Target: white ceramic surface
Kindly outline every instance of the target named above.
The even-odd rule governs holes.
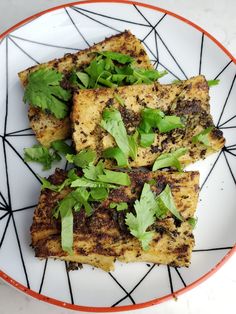
[[[0,198],[1,205],[0,212],[0,269],[19,282],[35,291],[64,302],[88,306],[110,306],[122,300],[117,306],[146,302],[170,294],[172,285],[173,291],[178,290],[200,278],[217,264],[235,243],[235,175],[236,165],[234,153],[236,148],[235,141],[235,120],[236,110],[233,102],[236,92],[235,81],[235,66],[227,55],[206,36],[194,28],[171,16],[146,8],[124,4],[100,4],[79,5],[74,8],[61,9],[47,14],[12,32],[9,37],[0,43],[0,94],[4,96],[0,100],[1,115],[0,120],[0,133],[2,142],[0,148],[0,190],[2,194]],[[177,78],[183,79],[198,74],[200,70],[209,80],[219,76],[220,85],[211,89],[211,107],[215,123],[223,129],[227,141],[226,148],[222,152],[192,166],[188,169],[200,169],[202,188],[197,214],[199,219],[195,234],[196,245],[191,267],[179,270],[181,278],[174,268],[170,270],[171,278],[165,266],[148,266],[144,264],[123,265],[117,262],[116,271],[111,274],[114,278],[99,270],[93,270],[88,266],[76,272],[72,272],[67,276],[63,262],[48,261],[45,268],[45,262],[36,260],[30,246],[29,229],[33,212],[33,205],[36,204],[39,191],[39,183],[34,174],[48,175],[41,172],[40,168],[32,164],[26,166],[21,159],[23,147],[31,146],[35,142],[30,130],[20,131],[29,128],[26,116],[26,107],[21,100],[23,93],[17,78],[17,72],[27,67],[87,46],[86,41],[90,44],[128,28],[141,39],[145,38],[144,42],[154,63],[159,60],[158,69],[167,68],[171,73],[160,81],[165,83]],[[148,272],[148,275],[136,288],[128,298],[127,295]],[[82,10],[89,10],[95,14]],[[120,284],[115,282],[114,277]]]

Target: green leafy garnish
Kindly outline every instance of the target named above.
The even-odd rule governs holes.
[[[193,143],[197,143],[199,142],[205,145],[206,146],[211,146],[208,135],[209,135],[209,133],[215,128],[213,127],[209,127],[205,129],[196,135],[192,137],[192,141]]]
[[[108,194],[108,189],[106,188],[100,187],[102,188],[95,188],[91,189],[90,195],[92,199],[92,200],[96,201],[100,201],[105,200],[108,196],[109,192]]]
[[[61,158],[59,154],[50,149],[40,145],[34,145],[33,147],[24,149],[24,161],[27,162],[34,162],[41,163],[43,166],[43,170],[47,170],[50,169],[53,162],[61,160]]]
[[[62,140],[56,140],[51,143],[51,147],[56,151],[59,153],[64,154],[62,155],[71,154],[74,152],[73,148],[66,143]]]
[[[125,102],[118,94],[114,94],[114,97],[118,103],[122,106],[126,105],[125,104]]]
[[[130,179],[128,174],[123,172],[118,172],[105,169],[104,170],[104,174],[100,175],[98,175],[98,179],[100,182],[111,183],[125,186],[129,186],[131,183]]]
[[[128,209],[128,204],[125,202],[115,203],[117,202],[111,202],[110,204],[110,208],[116,208],[117,211],[122,211]]]
[[[53,142],[52,141],[50,149],[41,145],[34,145],[33,147],[24,149],[24,160],[27,162],[35,162],[39,163],[43,165],[43,170],[47,170],[51,168],[53,162],[56,161],[60,161],[61,159],[60,155],[58,154],[63,154],[63,155],[74,152],[73,151],[73,149],[67,144],[61,140],[57,140]]]
[[[154,134],[153,129],[157,128],[161,133],[165,133],[177,128],[181,128],[185,127],[181,120],[180,117],[174,115],[170,116],[166,116],[160,109],[145,108],[141,113],[141,117],[142,119],[138,129],[140,134],[140,144],[142,147],[146,147],[151,146],[154,141],[155,137],[155,132]]]
[[[207,82],[209,87],[218,85],[220,81],[221,80],[217,79],[215,80],[208,80]]]
[[[153,165],[152,171],[155,171],[159,169],[169,167],[173,167],[177,169],[178,171],[182,171],[183,169],[179,160],[177,159],[179,158],[184,155],[185,155],[188,150],[187,148],[180,148],[176,150],[169,153],[165,153],[160,155],[156,160]]]
[[[52,113],[56,118],[61,119],[65,118],[68,113],[68,107],[65,102],[67,102],[71,97],[70,91],[64,89],[59,85],[63,78],[63,75],[53,69],[42,68],[33,72],[28,75],[28,81],[27,85],[25,89],[24,98],[24,102],[28,102],[32,105],[40,108],[45,111]]]
[[[71,184],[71,180],[69,178],[65,180],[64,181],[62,184],[56,185],[52,184],[51,182],[44,178],[40,178],[40,179],[42,183],[41,190],[48,189],[49,189],[53,191],[58,192],[62,191],[65,187],[70,185]]]
[[[91,149],[85,149],[81,151],[75,155],[71,154],[67,154],[66,157],[67,161],[70,163],[74,163],[77,167],[84,168],[95,161],[96,159],[96,152]]]
[[[157,196],[157,201],[158,205],[156,208],[156,214],[157,218],[163,218],[169,210],[178,220],[183,221],[183,218],[176,207],[169,185],[166,185],[165,189]]]
[[[61,221],[61,241],[62,249],[70,254],[73,254],[73,248],[72,250],[73,244],[73,210],[79,211],[83,205],[88,216],[92,215],[92,208],[88,202],[88,200],[90,193],[84,189],[76,189],[71,192],[62,199],[54,210],[54,217],[57,219],[60,215]]]
[[[105,155],[109,156],[118,160],[119,165],[122,164],[122,166],[128,166],[128,158],[130,157],[134,160],[137,154],[137,133],[131,136],[128,136],[120,112],[116,109],[112,108],[110,109],[106,109],[103,111],[102,120],[100,125],[110,134],[112,135],[117,145],[120,150],[110,150],[105,152]]]
[[[140,135],[140,146],[146,148],[146,147],[150,147],[154,141],[155,137],[155,133],[144,133],[140,130],[139,129]]]
[[[116,52],[108,51],[103,51],[101,52],[97,52],[88,67],[84,69],[84,72],[79,72],[73,71],[70,78],[70,82],[75,85],[82,89],[87,88],[110,87],[110,88],[120,86],[127,85],[144,83],[149,84],[155,81],[167,73],[166,71],[160,72],[156,70],[140,68],[136,66],[135,61],[131,56]]]
[[[157,206],[155,196],[152,191],[149,184],[145,183],[140,197],[140,200],[136,200],[134,204],[135,214],[131,213],[127,213],[125,221],[130,231],[130,233],[140,241],[143,249],[148,251],[150,241],[151,241],[154,235],[154,231],[147,231],[148,227],[149,227],[154,223],[155,219],[154,214]]]
[[[104,168],[104,165],[102,161],[99,161],[99,162],[96,166],[92,164],[88,165],[87,167],[83,168],[84,177],[77,177],[77,179],[72,182],[71,187],[98,187],[117,188],[118,185],[122,185],[126,186],[130,185],[131,182],[128,174],[126,173],[108,170]]]
[[[116,160],[118,167],[126,167],[127,165],[127,158],[119,147],[110,147],[103,151],[103,157],[105,158],[112,159],[112,158]]]
[[[199,219],[192,217],[187,220],[189,224],[192,228],[193,229],[196,227],[197,221]]]
[[[109,51],[103,51],[98,53],[100,55],[102,55],[110,59],[111,60],[116,61],[122,64],[133,63],[135,61],[130,55],[126,55],[121,53]]]
[[[103,112],[102,116],[102,120],[100,124],[106,131],[112,135],[116,142],[118,146],[127,157],[128,157],[130,149],[129,148],[129,143],[127,134],[120,112],[116,109],[113,108],[109,109],[105,109]]]

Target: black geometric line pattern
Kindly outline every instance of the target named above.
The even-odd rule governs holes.
[[[12,43],[18,48],[26,55],[37,64],[39,64],[39,61],[38,61],[26,52],[23,48],[18,45],[20,44],[15,43],[17,42],[13,40],[12,37],[9,36],[8,39],[9,37],[9,41],[10,39]]]
[[[68,8],[64,8],[65,11],[74,27],[79,34],[87,45],[88,45],[89,48],[90,46],[90,45],[86,39],[77,26],[73,20],[67,9]]]
[[[25,42],[29,42],[31,43],[40,45],[49,47],[65,49],[70,50],[77,51],[80,49],[69,47],[63,46],[50,44],[48,43],[40,42],[33,40],[28,39],[13,35],[8,36],[11,38],[14,38]]]
[[[176,266],[175,268],[174,268],[180,279],[183,284],[184,288],[185,287],[187,286],[180,272]]]
[[[48,259],[46,259],[45,262],[42,276],[39,289],[38,293],[41,294],[44,282],[44,280],[46,272],[48,261]]]
[[[218,79],[219,77],[227,68],[233,61],[231,59],[222,69],[214,78],[214,80]]]
[[[217,127],[221,127],[220,123],[221,121],[221,119],[223,115],[226,105],[230,96],[231,92],[233,88],[236,77],[236,73],[232,81],[232,84],[231,85],[225,101],[224,105],[217,123]]]
[[[129,297],[130,297],[130,296],[137,288],[144,280],[146,278],[156,265],[157,264],[153,264],[152,266],[147,272],[139,281],[129,293],[125,296],[112,305],[112,307],[115,307],[116,306]]]
[[[67,270],[68,268],[67,262],[65,262],[65,268],[67,276],[68,286],[71,300],[71,304],[74,304],[74,299],[72,290],[70,278],[69,271]]]
[[[199,74],[201,74],[202,62],[203,49],[204,41],[204,35],[205,37],[204,33],[202,33],[201,42],[200,52],[199,63]]]
[[[113,20],[119,21],[132,24],[134,25],[150,27],[150,25],[149,24],[145,24],[138,22],[131,21],[113,17],[102,14],[88,10],[80,7],[73,6],[70,8],[74,9],[78,9],[78,10],[92,14],[96,16],[99,16]]]
[[[121,289],[125,292],[127,297],[129,297],[130,301],[131,299],[132,304],[136,304],[134,300],[130,294],[128,291],[127,293],[127,291],[119,282],[113,275],[109,272],[110,277],[116,282]]]
[[[72,7],[70,8],[77,12],[86,17],[89,18],[89,19],[94,21],[101,25],[106,27],[119,33],[123,32],[122,31],[115,28],[111,26],[97,20],[84,13],[77,7]]]
[[[1,210],[0,223],[5,225],[2,228],[3,232],[0,241],[0,250],[11,221],[15,233],[22,266],[26,282],[28,288],[30,288],[30,284],[20,238],[14,216],[16,212],[23,214],[28,210],[33,211],[37,204],[25,206],[21,208],[12,209],[11,198],[10,183],[8,171],[7,146],[15,153],[19,160],[25,164],[28,169],[40,183],[40,180],[37,175],[27,163],[25,163],[21,155],[10,141],[10,137],[19,137],[19,141],[25,136],[34,136],[30,128],[27,128],[7,133],[8,111],[9,65],[8,55],[9,45],[9,40],[13,43],[16,48],[20,50],[35,63],[40,63],[21,47],[20,42],[29,42],[36,45],[46,46],[60,49],[79,50],[79,49],[40,42],[11,34],[5,37],[7,38],[1,40],[0,46],[5,39],[6,43],[6,98],[4,124],[4,134],[0,136],[2,140],[3,154],[4,165],[7,189],[7,199],[3,195],[2,191],[0,191],[0,212]],[[79,6],[73,6],[64,10],[64,14],[66,14],[76,30],[85,43],[90,46],[88,39],[79,29],[77,24],[68,11],[72,10],[92,21],[117,33],[122,32],[106,22],[106,19],[110,20],[112,25],[112,20],[128,23],[135,26],[144,27],[148,32],[141,40],[151,55],[155,67],[161,66],[176,78],[181,79],[178,75],[176,75],[166,62],[160,59],[158,45],[159,41],[163,45],[169,55],[185,78],[188,78],[184,71],[182,66],[168,46],[164,41],[162,35],[158,30],[158,25],[169,15],[165,14],[154,23],[151,23],[138,5],[133,5],[134,10],[139,13],[141,19],[145,22],[136,22],[110,16],[85,9]],[[146,272],[134,287],[129,291],[123,287],[118,278],[110,272],[109,276],[123,291],[126,295],[113,304],[112,307],[118,306],[122,302],[128,298],[131,304],[136,304],[132,294],[149,277],[151,272],[156,265],[154,263]],[[202,190],[220,158],[224,158],[230,174],[236,186],[236,180],[228,159],[227,154],[235,156],[236,144],[225,147],[218,155],[215,161],[209,171],[201,187]],[[221,123],[222,118],[234,85],[236,75],[235,75],[221,111],[217,126],[222,129],[235,128],[236,126],[226,126],[229,122],[236,118],[236,114],[225,121]],[[174,285],[171,272],[175,271],[180,279],[184,287],[186,287],[185,281],[179,269],[168,266],[166,268],[168,276],[170,293],[174,294]],[[232,246],[197,249],[193,250],[193,254],[200,252],[205,252],[226,251],[232,249]],[[65,261],[65,268],[71,304],[75,304],[75,300],[70,278],[73,274],[67,272],[67,264]],[[202,71],[202,60],[205,54],[204,45],[204,33],[201,34],[201,42],[199,52],[199,75]],[[44,281],[47,270],[48,261],[46,258],[38,292],[41,293],[44,286]],[[223,75],[225,71],[233,61],[229,60],[222,68],[215,77],[214,80]],[[154,41],[152,47],[145,41],[150,35],[154,35]],[[104,18],[104,23],[95,18],[97,17]],[[68,166],[66,162],[65,168]]]
[[[170,288],[172,295],[174,292],[173,285],[171,273],[169,264],[168,266],[167,264],[168,277],[169,279]]]

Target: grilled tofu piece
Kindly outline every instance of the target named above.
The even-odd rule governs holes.
[[[66,54],[63,58],[57,59],[32,67],[21,72],[18,75],[23,86],[27,86],[27,78],[30,73],[41,68],[51,68],[56,70],[65,74],[69,73],[73,68],[82,69],[90,63],[93,57],[91,52],[104,51],[112,51],[130,55],[135,59],[139,67],[148,68],[152,68],[150,61],[142,44],[129,30],[122,33],[108,38],[101,42],[96,44],[89,48],[78,52],[74,54]],[[54,115],[47,113],[36,107],[30,106],[28,113],[31,128],[32,128],[35,133],[37,139],[43,146],[49,147],[54,140],[65,139],[71,136],[71,132],[69,116],[61,120],[57,119]],[[68,87],[68,80],[67,82],[67,89]]]
[[[33,223],[31,227],[32,245],[35,250],[36,257],[43,258],[54,258],[73,262],[84,263],[109,271],[114,269],[114,261],[117,260],[124,262],[140,262],[142,261],[175,266],[188,266],[190,263],[191,254],[194,243],[194,239],[191,227],[187,220],[193,216],[197,205],[199,188],[199,172],[169,172],[159,171],[153,172],[138,170],[130,172],[131,186],[111,190],[107,199],[100,203],[94,203],[94,214],[88,218],[82,208],[79,212],[74,213],[74,244],[73,249],[74,255],[69,255],[61,249],[60,222],[53,217],[52,212],[58,201],[64,198],[66,194],[70,192],[70,188],[66,188],[59,193],[54,192],[46,189],[41,192],[39,202],[34,214]],[[169,184],[178,211],[182,214],[183,222],[175,220],[171,213],[164,219],[156,221],[151,228],[154,232],[154,237],[150,244],[150,248],[146,251],[142,250],[140,243],[137,239],[130,234],[125,223],[125,211],[119,212],[109,207],[110,202],[127,202],[129,207],[128,211],[132,210],[134,201],[139,198],[144,184],[154,178],[157,183],[151,187],[158,194]],[[65,171],[57,169],[55,173],[48,179],[54,184],[61,184],[68,175]]]
[[[181,129],[176,129],[166,133],[162,133],[156,132],[154,143],[151,147],[145,148],[139,147],[136,160],[130,162],[130,167],[136,167],[152,165],[156,158],[160,155],[182,147],[187,147],[190,151],[179,160],[185,165],[206,157],[206,156],[218,151],[224,146],[225,140],[221,131],[214,127],[208,136],[210,145],[207,147],[200,143],[192,144],[192,137],[198,134],[207,127],[214,126],[210,112],[209,97],[209,88],[206,80],[204,76],[197,76],[185,81],[181,81],[177,84],[161,85],[157,83],[149,85],[137,85],[121,87],[114,89],[82,90],[78,91],[74,94],[73,107],[71,116],[73,131],[73,138],[75,145],[77,151],[89,147],[97,151],[98,156],[102,156],[103,150],[107,148],[115,145],[114,140],[100,125],[104,108],[111,106],[118,108],[122,116],[128,134],[132,134],[138,126],[140,122],[140,114],[141,110],[147,107],[152,108],[158,108],[168,115],[176,115],[182,117],[185,122],[185,128]],[[119,95],[124,101],[124,107],[118,103],[116,95]]]

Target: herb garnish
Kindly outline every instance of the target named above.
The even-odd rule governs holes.
[[[183,169],[179,160],[177,159],[179,158],[184,155],[185,155],[188,150],[187,148],[180,148],[176,150],[169,153],[164,153],[159,156],[156,160],[153,165],[152,171],[155,171],[159,169],[169,167],[173,167],[177,169],[178,171],[182,171]]]
[[[137,154],[137,132],[133,135],[128,135],[120,113],[117,109],[113,108],[103,110],[102,119],[100,124],[102,128],[112,135],[117,145],[116,149],[111,149],[105,150],[104,155],[108,157],[116,159],[119,166],[128,166],[128,158],[130,157],[134,160]]]
[[[195,143],[199,142],[205,145],[206,146],[211,146],[209,139],[209,135],[214,128],[215,127],[209,127],[205,129],[196,135],[192,137],[192,142]]]
[[[59,85],[63,78],[63,75],[53,69],[42,68],[33,72],[28,75],[28,81],[27,85],[25,89],[24,98],[24,102],[29,102],[33,106],[38,107],[45,111],[52,113],[56,118],[61,119],[66,117],[69,109],[66,103],[71,97],[70,91],[64,89]]]
[[[43,165],[43,170],[47,170],[51,168],[53,162],[56,161],[60,161],[61,159],[60,153],[64,155],[70,153],[74,152],[73,148],[63,141],[61,140],[57,140],[53,142],[52,141],[50,149],[41,145],[34,145],[33,147],[24,149],[24,160],[27,162],[35,162],[39,163]]]
[[[160,133],[165,133],[177,128],[182,128],[185,126],[182,122],[180,117],[174,115],[168,116],[163,113],[160,109],[145,108],[141,113],[141,117],[142,119],[138,129],[140,134],[140,145],[143,147],[149,147],[154,141],[155,135],[153,129],[156,128],[158,129]]]

